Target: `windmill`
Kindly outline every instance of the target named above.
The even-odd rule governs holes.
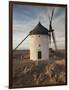
[[[51,14],[51,18],[49,15],[49,23],[50,21],[49,26],[49,31],[48,31],[50,35],[50,45],[51,43],[51,38],[52,38],[54,45],[56,51],[57,49],[57,47],[56,42],[54,29],[52,27],[52,22],[54,14],[54,7]],[[14,50],[16,50],[26,39],[29,35],[29,33],[20,43],[16,46]]]
[[[53,28],[52,27],[52,23],[54,12],[54,8],[52,11],[51,17],[49,17],[49,22],[50,20],[49,26],[49,30],[46,28],[39,22],[33,30],[29,32],[29,33],[17,46],[14,50],[16,50],[26,39],[26,37],[27,39],[29,35],[30,39],[30,60],[38,60],[36,61],[41,60],[48,60],[49,58],[49,38],[50,40],[50,45],[51,43],[51,39],[53,39],[54,47],[55,45],[55,50],[57,50],[57,47],[55,37],[55,33]]]
[[[49,28],[50,40],[50,45],[51,43],[51,38],[52,38],[54,45],[56,51],[57,49],[57,47],[56,42],[54,29],[52,27],[52,22],[54,14],[54,7],[51,14],[51,18],[49,15],[49,20],[50,24],[49,22]]]

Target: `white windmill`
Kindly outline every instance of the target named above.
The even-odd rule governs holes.
[[[54,8],[52,11],[51,17],[49,17],[50,22],[49,25],[49,30],[46,28],[39,22],[33,30],[29,32],[29,33],[18,45],[14,50],[15,50],[21,45],[24,40],[26,40],[26,39],[29,35],[30,39],[30,60],[36,61],[49,60],[49,44],[51,44],[51,37],[53,39],[54,47],[55,45],[55,50],[57,50],[56,41],[55,40],[54,29],[52,27],[52,21],[54,13]]]

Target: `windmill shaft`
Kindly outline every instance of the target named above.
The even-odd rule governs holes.
[[[25,40],[29,35],[29,34],[18,44],[14,50],[15,50],[24,42],[22,41],[26,41]]]

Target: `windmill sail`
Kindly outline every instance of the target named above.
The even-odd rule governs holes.
[[[54,13],[54,8],[53,8],[51,17],[50,22],[49,29],[52,30],[52,21]]]
[[[57,50],[57,46],[56,43],[54,30],[52,28],[52,23],[54,12],[54,8],[53,8],[51,16],[52,17],[48,19],[50,20],[49,28],[50,40],[50,45],[51,43],[51,39],[52,37],[53,41],[56,51]]]
[[[57,49],[56,41],[55,38],[55,34],[53,30],[52,35],[53,41],[56,51]]]
[[[50,36],[49,35],[50,41],[50,45],[51,43],[52,31],[53,31],[52,28],[52,21],[54,13],[54,8],[53,8],[51,16],[51,17],[50,19],[50,15],[48,15],[50,23],[49,26],[49,34]]]
[[[29,35],[29,34],[18,44],[14,50],[16,50],[26,39]]]
[[[51,23],[53,18],[54,12],[54,7],[52,11],[51,20],[50,19]]]

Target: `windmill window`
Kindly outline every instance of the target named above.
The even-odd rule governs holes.
[[[38,59],[41,59],[42,55],[41,51],[38,51]]]
[[[39,46],[40,48],[40,43]]]

